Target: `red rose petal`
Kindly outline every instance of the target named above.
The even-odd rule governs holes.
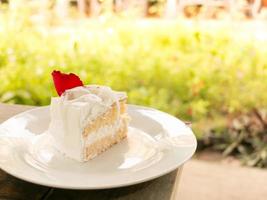
[[[78,76],[72,73],[68,74],[62,73],[59,71],[54,70],[52,73],[53,81],[54,81],[54,85],[59,96],[61,96],[65,91],[65,90],[74,88],[79,86],[83,86],[84,85],[83,83]]]

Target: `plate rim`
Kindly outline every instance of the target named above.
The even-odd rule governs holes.
[[[20,176],[20,174],[14,173],[1,165],[1,162],[0,165],[0,169],[7,173],[8,174],[13,176],[19,179],[42,186],[49,187],[64,189],[85,190],[90,190],[109,189],[123,187],[125,187],[138,184],[152,180],[158,178],[167,174],[175,170],[184,165],[187,161],[191,159],[195,152],[197,148],[197,140],[191,128],[189,126],[190,133],[193,138],[194,142],[194,148],[190,153],[188,157],[181,161],[181,163],[179,164],[174,165],[153,175],[148,177],[135,180],[125,183],[118,183],[111,185],[109,184],[101,186],[68,186],[70,185],[63,186],[62,184],[58,184],[44,183],[46,182],[39,179],[39,180],[35,178],[30,178],[33,176]],[[0,125],[0,129],[3,124],[9,120],[13,118],[18,117],[25,114],[29,112],[37,111],[38,110],[49,109],[49,105],[45,106],[43,106],[32,108],[30,109],[14,115],[1,123]],[[139,105],[131,104],[127,104],[127,106],[129,106],[135,109],[147,109],[156,111],[169,116],[170,117],[174,118],[184,124],[186,124],[184,122],[174,116],[167,113],[151,107],[148,107]]]

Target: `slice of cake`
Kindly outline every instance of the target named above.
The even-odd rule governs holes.
[[[127,136],[128,118],[126,108],[127,95],[123,92],[117,92],[106,86],[91,85],[87,86],[80,86],[65,90],[60,97],[52,97],[50,107],[51,121],[49,127],[49,131],[54,141],[56,147],[67,156],[79,161],[88,161],[101,153],[120,141]]]

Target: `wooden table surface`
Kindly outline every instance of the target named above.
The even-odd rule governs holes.
[[[67,200],[75,199],[101,200],[105,200],[109,199],[116,200],[164,200],[177,199],[177,188],[182,168],[180,168],[168,174],[154,180],[139,184],[131,186],[118,188],[114,189],[96,190],[72,190],[60,189],[42,186],[27,182],[16,178],[8,174],[0,169],[0,199],[17,200],[58,200],[62,199]],[[29,106],[14,105],[0,104],[0,123],[11,117],[16,114],[32,108],[34,108]]]

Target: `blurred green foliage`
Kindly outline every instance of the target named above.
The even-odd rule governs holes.
[[[50,73],[55,69],[78,74],[86,84],[103,84],[108,85],[115,89],[128,91],[129,103],[151,106],[170,113],[184,120],[190,120],[197,124],[204,120],[211,120],[205,126],[210,125],[217,116],[223,116],[233,113],[245,112],[255,108],[267,107],[267,41],[258,41],[241,37],[236,33],[226,28],[207,28],[199,26],[193,22],[153,20],[144,20],[134,21],[103,17],[82,23],[74,22],[64,25],[52,26],[45,24],[41,26],[33,24],[29,16],[18,12],[17,16],[1,16],[0,37],[0,102],[36,105],[46,105],[50,103],[50,97],[56,95]],[[202,127],[194,127],[197,133],[203,132]]]

